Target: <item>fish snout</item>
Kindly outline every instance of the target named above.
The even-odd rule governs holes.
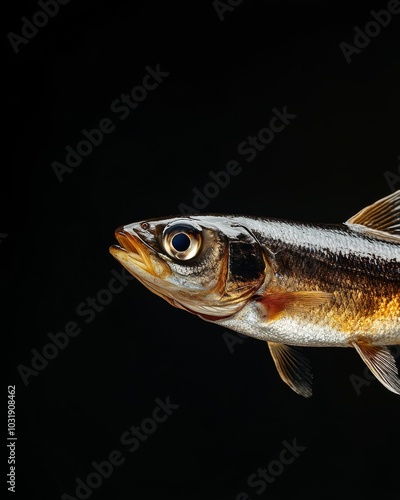
[[[144,271],[153,276],[164,277],[170,273],[169,268],[166,263],[162,261],[157,253],[137,232],[135,228],[131,226],[122,226],[116,229],[115,235],[118,245],[112,245],[110,248],[110,253],[133,274],[137,271]]]
[[[123,226],[120,227],[115,230],[115,237],[119,245],[112,245],[109,250],[112,255],[121,263],[124,265],[128,262],[134,268],[138,268],[154,275],[154,269],[150,257],[150,250],[144,242],[132,231]]]
[[[132,230],[127,230],[125,226],[121,226],[115,230],[115,237],[119,244],[121,249],[135,253],[139,254],[138,248],[139,244],[138,240],[139,238],[133,234]]]

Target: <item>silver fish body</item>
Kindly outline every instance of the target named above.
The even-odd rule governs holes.
[[[333,346],[350,347],[352,341],[369,338],[376,345],[394,345],[400,343],[400,244],[392,239],[385,240],[344,224],[314,225],[267,219],[245,218],[237,221],[250,229],[260,243],[273,256],[270,260],[274,269],[273,279],[260,292],[270,289],[293,292],[309,290],[326,292],[332,294],[332,299],[307,309],[298,310],[297,314],[283,315],[270,322],[260,320],[260,308],[258,301],[248,301],[236,315],[216,321],[220,325],[261,340],[279,342],[300,346]]]
[[[195,314],[205,320],[267,342],[280,376],[295,392],[307,397],[311,395],[311,371],[305,356],[294,346],[319,346],[353,347],[384,386],[400,395],[400,382],[394,358],[387,346],[400,344],[400,190],[365,208],[345,222],[338,224],[310,224],[266,218],[226,215],[196,215],[147,220],[121,227],[115,232],[119,245],[113,245],[109,250],[142,284],[174,306]]]

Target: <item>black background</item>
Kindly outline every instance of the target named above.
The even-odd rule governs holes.
[[[237,160],[243,171],[205,207],[207,212],[252,214],[316,222],[339,222],[391,191],[383,173],[397,171],[400,151],[398,118],[400,113],[399,14],[348,65],[338,44],[353,41],[355,25],[362,28],[372,19],[369,10],[386,8],[386,1],[344,3],[245,0],[220,20],[210,0],[199,2],[100,2],[72,0],[16,54],[6,36],[10,31],[21,35],[22,15],[30,19],[39,9],[37,2],[17,2],[3,18],[3,112],[4,140],[1,188],[2,238],[0,247],[3,327],[9,370],[2,397],[5,403],[8,384],[16,385],[17,417],[17,497],[55,499],[66,493],[75,497],[76,478],[85,479],[93,470],[91,463],[105,461],[113,450],[120,450],[126,460],[89,498],[233,500],[243,491],[251,498],[291,499],[361,498],[373,492],[388,500],[398,498],[399,398],[374,381],[356,393],[349,376],[363,376],[364,366],[354,351],[345,349],[307,349],[314,371],[314,396],[309,400],[299,397],[280,381],[265,344],[250,338],[235,345],[232,354],[226,345],[223,329],[174,308],[133,280],[89,323],[76,313],[78,305],[108,286],[112,273],[122,268],[108,252],[115,227],[146,218],[177,214],[179,203],[192,204],[193,188],[203,189],[211,171],[222,171],[229,160]],[[25,386],[16,368],[20,365],[30,366],[32,349],[43,350],[49,332],[61,332],[68,321],[76,321],[82,332]],[[64,163],[66,145],[73,147],[83,138],[81,129],[94,129],[107,116],[116,127],[60,184],[51,165],[55,160]],[[251,163],[237,153],[238,144],[268,125],[274,107],[298,115]],[[123,122],[109,107],[113,101],[143,81],[148,64],[170,74]],[[152,415],[156,397],[180,405],[133,454],[120,442],[120,435]],[[261,494],[247,484],[248,477],[280,456],[284,439],[306,448]]]

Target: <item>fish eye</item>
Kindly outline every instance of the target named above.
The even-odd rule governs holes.
[[[176,233],[172,238],[170,242],[171,245],[175,251],[180,252],[184,252],[188,250],[190,246],[191,242],[190,238],[187,234],[183,233]]]
[[[163,246],[168,255],[179,260],[188,260],[194,257],[199,253],[201,245],[201,233],[195,228],[188,225],[178,224],[180,225],[175,225],[167,226],[164,230],[162,239],[163,241]]]

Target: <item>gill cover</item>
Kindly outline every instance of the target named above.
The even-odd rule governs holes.
[[[228,257],[226,281],[224,294],[224,298],[228,300],[241,299],[248,297],[261,287],[265,280],[266,266],[265,257],[261,246],[252,234],[240,227],[241,231],[236,235],[236,239],[228,239]]]

